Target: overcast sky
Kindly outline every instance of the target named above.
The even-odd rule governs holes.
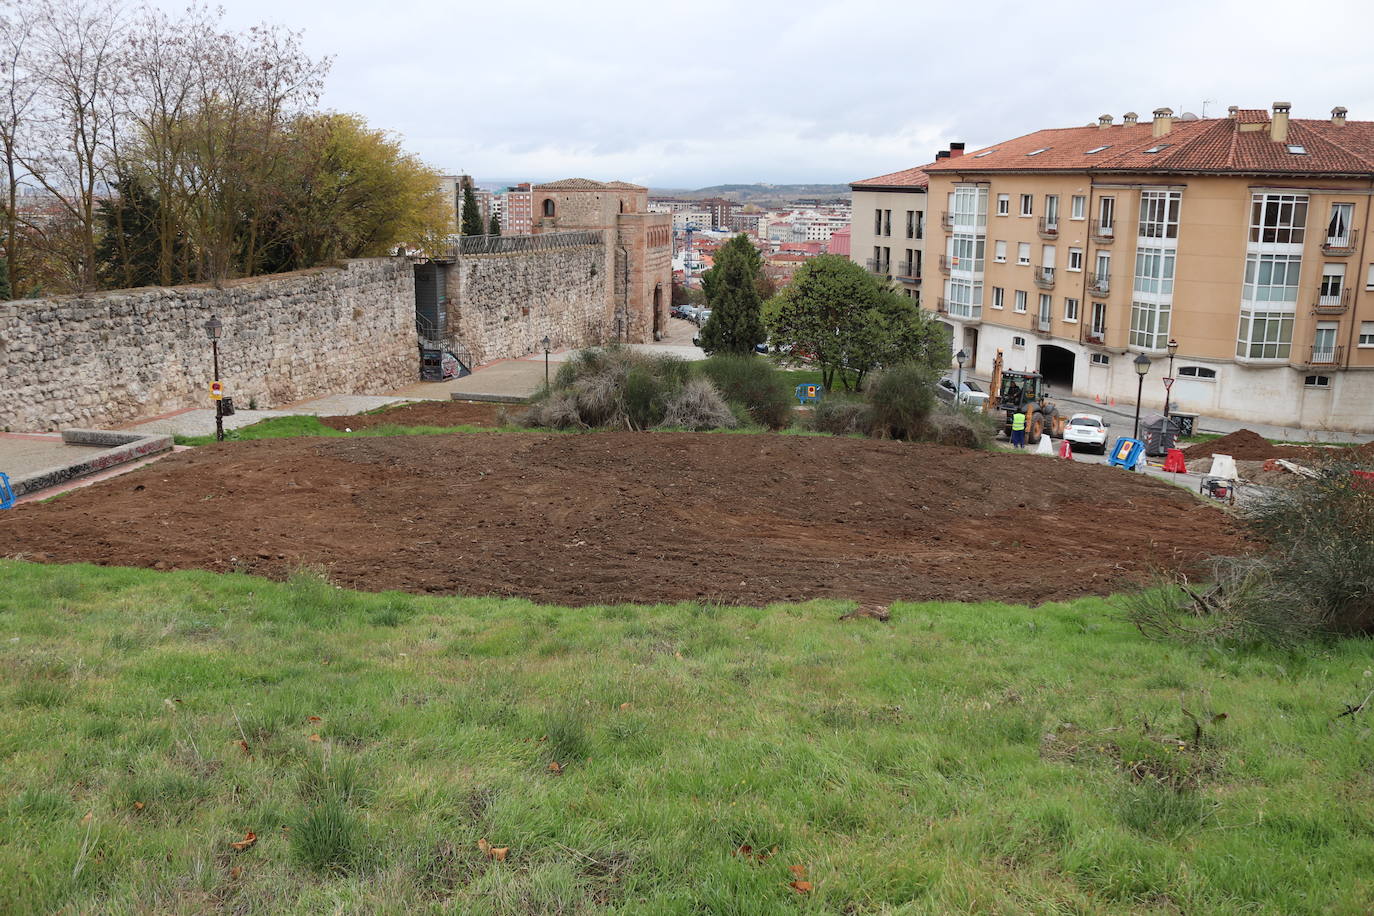
[[[1162,0],[1127,5],[1046,0],[1032,3],[845,0],[626,2],[619,0],[517,0],[476,2],[319,0],[223,0],[230,26],[269,21],[303,29],[310,52],[335,57],[323,104],[402,135],[406,146],[438,169],[469,172],[481,181],[586,177],[682,188],[724,183],[847,182],[921,164],[950,141],[965,140],[971,149],[1043,127],[1071,126],[1134,109],[1146,119],[1156,106],[1223,116],[1228,105],[1267,107],[1275,100],[1292,101],[1294,117],[1327,117],[1333,105],[1346,105],[1352,119],[1374,119],[1374,60],[1367,52],[1374,4],[1329,0],[1313,3]],[[171,12],[182,3],[157,0]]]

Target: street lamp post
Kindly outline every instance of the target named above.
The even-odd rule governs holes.
[[[964,364],[968,357],[967,353],[964,349],[960,349],[955,356],[958,366],[958,370],[956,380],[956,386],[955,401],[957,405],[962,396],[962,374]]]
[[[213,316],[203,325],[208,338],[212,342],[213,364],[213,382],[219,382],[218,341],[222,332],[222,322],[217,316]],[[223,402],[218,397],[215,402],[216,416],[216,440],[222,442],[224,438],[223,419]]]
[[[1169,360],[1168,372],[1164,380],[1165,392],[1164,416],[1166,420],[1166,427],[1168,427],[1171,414],[1170,402],[1171,398],[1171,390],[1174,379],[1173,367],[1175,357],[1179,348],[1179,343],[1175,338],[1170,338],[1167,344],[1167,349]]]
[[[550,385],[550,379],[549,362],[551,343],[550,337],[546,335],[542,340],[542,345],[545,358],[545,378],[546,390]]]
[[[1138,389],[1136,402],[1133,438],[1139,439],[1139,429],[1140,405],[1143,392],[1143,381],[1151,366],[1151,359],[1141,352],[1132,363],[1138,376]]]

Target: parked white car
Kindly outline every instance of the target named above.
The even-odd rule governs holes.
[[[1101,416],[1089,414],[1074,414],[1065,427],[1064,438],[1076,449],[1094,449],[1100,454],[1104,454],[1107,446],[1109,424],[1105,423]]]

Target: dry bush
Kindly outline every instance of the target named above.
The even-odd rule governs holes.
[[[975,449],[989,449],[997,433],[994,421],[982,413],[966,408],[942,404],[928,415],[917,436],[920,440],[945,445]]]
[[[704,378],[692,378],[687,381],[679,391],[669,398],[663,418],[658,426],[668,428],[683,428],[697,431],[724,428],[735,428],[738,423],[728,404],[710,381]]]
[[[871,408],[866,402],[835,397],[827,397],[814,405],[810,415],[805,422],[806,427],[815,431],[837,435],[868,434],[873,425]]]

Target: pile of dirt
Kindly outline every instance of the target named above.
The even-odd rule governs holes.
[[[1374,443],[1351,447],[1275,445],[1257,433],[1247,429],[1242,429],[1217,439],[1193,445],[1182,450],[1186,460],[1209,459],[1214,454],[1230,455],[1238,461],[1263,461],[1273,458],[1283,458],[1296,462],[1315,463],[1335,461],[1365,462],[1374,460]]]
[[[584,435],[510,434],[254,441],[198,447],[51,502],[25,504],[0,515],[0,554],[42,561],[246,571],[281,578],[302,564],[324,567],[335,583],[359,589],[511,596],[571,605],[709,600],[750,606],[831,596],[880,606],[896,600],[999,600],[1032,603],[1112,592],[1146,581],[1154,569],[1194,568],[1210,554],[1243,552],[1248,545],[1225,514],[1168,483],[1102,466],[888,441],[793,436],[601,433]]]
[[[390,407],[374,413],[319,418],[322,423],[336,430],[350,429],[354,430],[367,429],[385,425],[408,427],[454,427],[459,426],[498,427],[506,424],[506,413],[517,414],[524,411],[523,406],[469,401],[422,401]]]

